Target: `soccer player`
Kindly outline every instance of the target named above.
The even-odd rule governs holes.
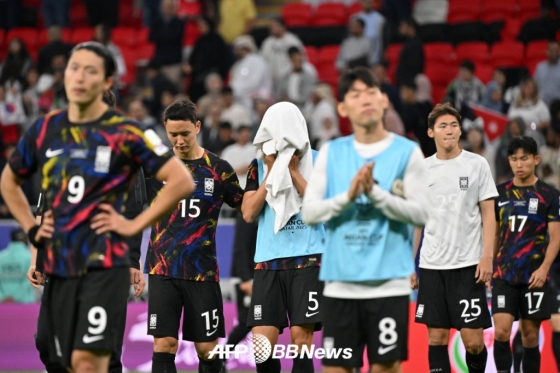
[[[513,321],[520,316],[523,351],[522,369],[524,373],[538,373],[540,369],[539,332],[541,321],[550,318],[550,292],[548,280],[548,274],[560,248],[560,237],[559,192],[553,187],[538,179],[534,171],[540,160],[535,140],[527,136],[513,138],[508,145],[507,151],[510,165],[514,174],[514,178],[499,185],[495,207],[497,224],[492,297],[492,309],[495,328],[494,356],[497,372],[502,373],[510,371],[512,364],[512,354],[510,346],[510,338]]]
[[[306,191],[302,212],[305,223],[312,224],[326,222],[327,236],[320,279],[326,281],[323,300],[324,319],[323,345],[326,350],[352,348],[352,356],[348,360],[342,355],[323,358],[324,373],[351,372],[353,368],[363,366],[363,350],[366,345],[371,372],[401,372],[401,362],[407,359],[409,289],[409,277],[414,270],[412,251],[412,232],[410,224],[423,225],[426,220],[426,209],[421,202],[425,197],[422,184],[425,173],[422,151],[415,143],[385,130],[383,126],[383,116],[389,100],[381,91],[370,71],[365,68],[354,68],[342,75],[338,83],[339,101],[337,108],[340,115],[349,118],[354,131],[353,135],[330,141],[323,145],[318,155],[316,165]]]
[[[437,152],[425,160],[429,175],[425,182],[429,189],[427,197],[430,203],[429,218],[425,228],[420,255],[420,279],[415,322],[426,324],[428,329],[430,371],[435,372],[451,373],[448,351],[449,328],[459,329],[466,351],[466,362],[470,373],[484,372],[487,359],[487,352],[483,338],[483,329],[492,327],[486,299],[485,283],[491,279],[495,222],[493,205],[497,192],[488,164],[484,158],[461,149],[458,144],[461,133],[459,113],[450,103],[436,105],[428,117],[428,135],[435,140]],[[419,286],[414,274],[411,281],[413,288]]]
[[[133,236],[157,221],[193,190],[194,184],[191,176],[178,159],[172,155],[153,131],[143,131],[139,124],[131,121],[112,110],[102,101],[103,93],[111,88],[116,65],[110,53],[104,46],[94,42],[78,44],[73,51],[64,75],[65,88],[69,103],[68,109],[38,120],[23,136],[3,172],[0,186],[10,211],[28,233],[32,244],[42,250],[46,250],[44,269],[49,278],[50,290],[46,295],[49,307],[48,311],[53,359],[59,359],[63,365],[78,373],[89,371],[107,372],[111,353],[116,349],[119,323],[126,305],[129,287],[128,250],[124,237]],[[147,173],[167,182],[169,189],[162,191],[156,203],[133,220],[127,220],[116,211],[122,211],[133,179],[141,166]],[[19,185],[37,170],[41,171],[45,211],[41,225],[37,226]]]
[[[269,202],[266,183],[276,161],[277,154],[269,154],[265,160],[253,159],[248,170],[246,188],[242,209],[244,220],[250,223],[258,220],[257,243],[255,257],[255,268],[250,309],[247,325],[252,328],[252,333],[263,335],[269,340],[273,349],[283,328],[290,327],[291,343],[298,345],[299,352],[304,345],[311,346],[314,331],[321,329],[322,311],[320,304],[323,285],[318,279],[325,231],[322,225],[311,227],[304,224],[300,211],[292,216],[286,224],[275,233],[276,213]],[[271,140],[279,142],[291,136],[291,128],[298,126],[297,130],[307,134],[305,119],[297,107],[291,103],[281,102],[270,107],[263,118],[260,128],[276,134]],[[300,171],[299,164],[305,153],[293,155],[286,170],[298,195],[302,197],[308,182]],[[314,369],[312,359],[301,355],[293,360],[292,373],[312,373]],[[258,373],[279,373],[281,369],[280,361],[271,357],[265,361],[256,365]],[[309,143],[309,138],[300,139]],[[313,152],[308,146],[306,152]]]
[[[240,211],[243,195],[236,173],[229,163],[198,145],[197,136],[201,128],[201,122],[196,119],[196,106],[191,101],[176,101],[164,110],[164,124],[175,155],[181,159],[184,168],[190,170],[196,184],[196,189],[190,197],[180,201],[173,211],[165,216],[153,226],[144,271],[149,274],[150,295],[148,302],[148,334],[155,336],[152,363],[152,373],[176,372],[175,357],[178,347],[180,320],[183,311],[182,340],[193,341],[199,358],[199,373],[220,373],[225,365],[219,358],[209,359],[209,354],[217,344],[219,337],[225,337],[222,295],[220,288],[215,236],[220,210],[223,202]],[[170,187],[150,177],[146,182],[148,201],[158,201],[161,193]]]

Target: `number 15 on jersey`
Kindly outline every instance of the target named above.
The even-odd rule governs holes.
[[[189,203],[188,210],[187,212],[187,199],[184,199],[179,202],[179,206],[181,211],[181,217],[184,218],[186,217],[188,212],[188,216],[188,217],[195,218],[199,216],[201,211],[198,205],[200,204],[200,199],[188,199]]]

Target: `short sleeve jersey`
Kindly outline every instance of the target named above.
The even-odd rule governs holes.
[[[191,172],[196,185],[195,190],[191,196],[180,201],[176,209],[156,223],[152,228],[148,252],[146,257],[145,272],[150,274],[195,281],[219,282],[219,271],[216,252],[216,230],[221,207],[224,202],[235,209],[241,206],[243,194],[236,173],[228,162],[205,150],[202,158],[193,160],[182,160]],[[146,184],[149,202],[155,200],[160,191],[164,188],[164,184],[151,178],[146,180]]]
[[[460,155],[453,159],[447,160],[438,159],[435,154],[425,160],[429,173],[427,182],[431,209],[429,213],[429,217],[425,227],[424,236],[420,253],[420,268],[440,270],[462,268],[477,265],[482,257],[483,251],[482,218],[479,203],[485,200],[494,198],[498,196],[488,163],[484,158],[476,154],[463,150]]]
[[[523,187],[515,186],[512,179],[497,186],[499,196],[495,201],[495,208],[499,231],[498,252],[494,262],[494,271],[493,278],[515,283],[527,284],[532,274],[543,262],[548,242],[548,223],[560,221],[559,200],[560,196],[558,190],[539,179],[533,186]]]
[[[168,148],[161,144],[161,139],[151,130],[144,131],[140,124],[130,120],[115,111],[108,110],[97,121],[77,124],[69,122],[67,111],[55,112],[37,120],[23,136],[9,161],[10,167],[17,176],[24,179],[29,177],[37,170],[41,173],[43,211],[53,210],[55,232],[52,239],[47,242],[44,269],[45,273],[65,277],[77,277],[85,274],[88,268],[128,267],[128,247],[124,238],[113,232],[109,232],[99,235],[90,228],[90,220],[100,212],[98,206],[103,203],[111,204],[119,213],[124,213],[129,190],[141,165],[148,174],[155,174],[172,156]]]

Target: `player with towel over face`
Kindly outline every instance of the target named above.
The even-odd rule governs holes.
[[[258,221],[258,232],[255,259],[256,263],[252,298],[247,325],[252,328],[253,335],[257,334],[264,335],[274,347],[280,334],[285,327],[290,327],[291,341],[299,346],[299,353],[303,345],[311,346],[314,331],[321,328],[322,315],[319,304],[323,285],[318,279],[325,234],[322,224],[313,227],[305,225],[300,213],[304,192],[311,174],[316,153],[311,150],[305,119],[297,107],[291,103],[281,102],[270,107],[264,116],[254,141],[258,157],[253,160],[248,169],[246,189],[242,205],[243,218],[248,222]],[[313,360],[300,354],[294,361],[292,372],[304,373],[313,372]],[[279,373],[281,369],[280,360],[270,357],[265,361],[257,364],[257,373]]]

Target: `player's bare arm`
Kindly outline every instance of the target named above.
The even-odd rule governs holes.
[[[557,255],[560,250],[560,222],[548,222],[549,243],[546,250],[545,258],[543,262],[539,268],[534,272],[533,272],[529,281],[529,289],[537,288],[541,288],[545,283],[547,279],[549,270]]]
[[[416,258],[420,245],[421,241],[422,231],[423,228],[415,228],[414,232],[413,243],[413,258]],[[419,286],[416,271],[414,271],[411,275],[410,279],[411,281],[411,287],[414,291],[414,289],[418,289]]]
[[[266,198],[267,193],[266,186],[266,181],[274,163],[276,159],[276,154],[272,154],[265,157],[265,161],[267,165],[268,172],[263,181],[259,187],[257,191],[246,191],[243,197],[243,200],[241,208],[244,220],[248,223],[252,223],[256,221],[264,205]]]
[[[157,180],[166,181],[166,186],[158,197],[154,204],[132,220],[125,219],[121,214],[117,213],[111,205],[107,204],[102,204],[98,207],[103,211],[91,219],[91,228],[95,230],[98,235],[108,231],[113,231],[123,236],[132,236],[139,233],[144,229],[153,224],[176,207],[179,201],[192,193],[194,189],[194,182],[190,173],[184,166],[179,159],[174,157],[168,160],[155,175]]]
[[[304,178],[299,171],[299,165],[300,157],[296,155],[293,155],[288,167],[292,181],[294,185],[300,196],[304,197],[305,190],[307,186],[307,182]]]
[[[492,275],[493,256],[496,238],[496,225],[494,206],[494,199],[488,199],[479,203],[481,214],[483,229],[483,242],[484,248],[483,255],[477,267],[475,276],[477,279],[477,283],[485,283],[491,279]]]

